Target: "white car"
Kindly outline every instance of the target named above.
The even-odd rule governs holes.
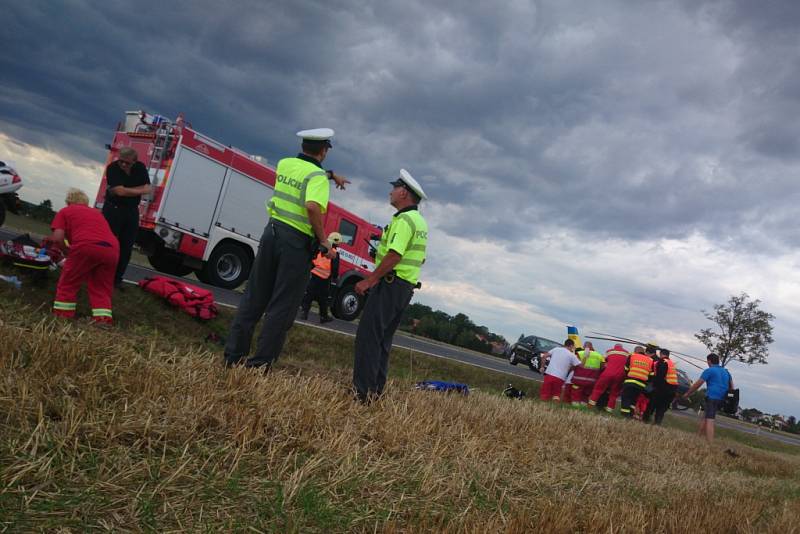
[[[7,209],[13,213],[17,212],[19,201],[16,191],[22,187],[23,183],[21,178],[10,163],[0,161],[0,227],[4,223]]]

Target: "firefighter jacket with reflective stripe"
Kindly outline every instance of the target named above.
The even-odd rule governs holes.
[[[326,172],[316,164],[299,158],[285,158],[279,161],[276,171],[276,180],[273,195],[267,205],[267,211],[271,217],[297,229],[308,236],[315,237],[308,216],[305,202],[312,201],[319,205],[322,213],[326,213],[329,195],[329,187]]]
[[[627,369],[626,383],[638,383],[643,386],[648,381],[649,377],[653,371],[653,360],[649,355],[636,353],[632,353],[629,357],[626,365]]]
[[[428,230],[427,223],[417,209],[413,206],[400,211],[395,214],[387,229],[383,232],[376,256],[376,265],[380,263],[387,253],[392,250],[401,255],[401,260],[395,267],[396,276],[414,285],[418,282],[421,268],[425,260]]]
[[[324,280],[330,278],[331,274],[331,260],[324,255],[320,251],[314,259],[313,262],[312,274]]]
[[[674,362],[669,358],[664,359],[667,365],[667,371],[666,375],[665,380],[667,384],[677,386],[678,384],[677,370]]]

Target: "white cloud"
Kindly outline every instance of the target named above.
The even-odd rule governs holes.
[[[0,159],[14,160],[15,168],[22,178],[24,184],[18,193],[23,200],[37,204],[43,200],[50,199],[56,210],[64,206],[64,198],[67,190],[71,187],[81,188],[93,199],[96,193],[103,173],[103,165],[98,162],[84,161],[78,164],[73,159],[47,149],[18,141],[0,132]]]

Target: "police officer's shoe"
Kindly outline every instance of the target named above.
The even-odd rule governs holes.
[[[255,369],[266,375],[271,373],[272,369],[272,364],[270,363],[256,365],[245,363],[244,365],[245,369]]]
[[[226,354],[223,359],[225,368],[229,369],[238,366],[245,359],[241,357],[237,357],[229,356]]]
[[[325,315],[327,316],[320,316],[320,323],[322,324],[330,322],[334,320],[332,317]]]

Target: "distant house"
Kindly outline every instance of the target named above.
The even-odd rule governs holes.
[[[780,414],[763,414],[752,418],[750,422],[775,430],[786,430],[789,426],[786,420]]]

